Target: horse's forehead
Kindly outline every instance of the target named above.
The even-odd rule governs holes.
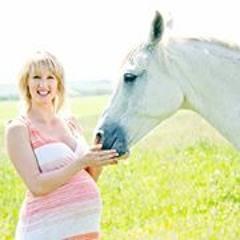
[[[138,67],[146,67],[147,61],[148,63],[149,57],[151,52],[148,49],[146,45],[141,45],[141,46],[135,49],[129,53],[125,62],[128,65],[126,66],[130,65]]]
[[[150,52],[146,46],[144,45],[140,47],[134,52],[133,57],[133,58],[138,59],[147,59],[149,57],[150,53]]]

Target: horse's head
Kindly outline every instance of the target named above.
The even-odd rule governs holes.
[[[171,69],[168,68],[168,64],[166,60],[167,52],[164,45],[161,41],[164,29],[163,22],[163,17],[157,12],[151,26],[150,37],[147,43],[142,45],[132,52],[128,54],[126,59],[122,67],[122,72],[118,86],[111,100],[109,105],[102,114],[97,124],[96,133],[97,139],[101,138],[104,149],[116,148],[120,155],[124,154],[128,151],[129,147],[138,141],[155,127],[163,120],[170,116],[180,108],[183,100],[183,95],[180,89],[174,82],[171,76]]]

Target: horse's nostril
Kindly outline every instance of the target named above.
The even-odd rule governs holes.
[[[99,130],[96,134],[96,143],[98,144],[103,142],[103,135],[104,135],[102,130]]]

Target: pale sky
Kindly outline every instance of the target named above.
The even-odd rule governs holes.
[[[0,84],[17,81],[17,75],[28,55],[40,50],[47,50],[54,54],[62,63],[65,69],[67,81],[95,80],[100,79],[116,79],[120,65],[128,51],[137,44],[147,39],[150,25],[156,9],[168,16],[170,12],[174,19],[172,35],[180,36],[205,36],[216,37],[240,43],[240,17],[237,0],[203,0],[199,1],[189,0],[122,0],[117,1],[111,0],[43,0],[39,1],[31,0],[7,0],[0,3]]]

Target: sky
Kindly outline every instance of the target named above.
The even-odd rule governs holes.
[[[113,81],[117,78],[121,63],[129,51],[135,46],[148,38],[151,22],[156,10],[161,11],[166,18],[173,17],[173,29],[169,32],[175,37],[198,36],[214,37],[233,42],[240,43],[240,17],[237,0],[203,0],[199,1],[189,0],[121,0],[117,1],[111,0],[89,0],[85,1],[73,0],[9,0],[0,2],[0,84],[16,82],[19,71],[29,55],[40,50],[46,50],[55,55],[63,65],[66,73],[66,81],[79,81],[108,79]]]

